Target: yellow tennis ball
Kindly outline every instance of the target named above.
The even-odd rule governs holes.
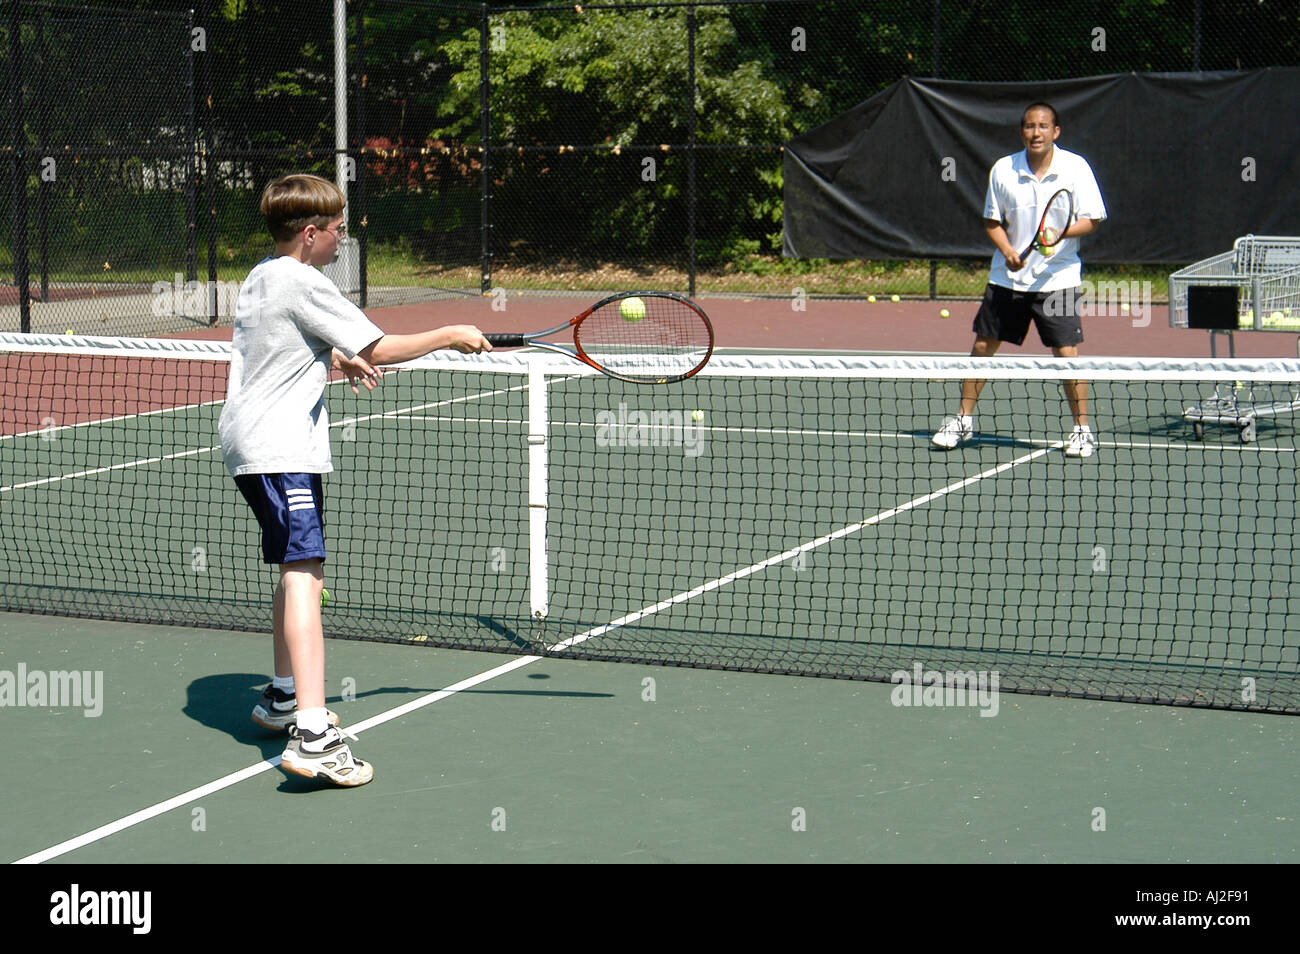
[[[869,295],[867,299],[868,303],[875,303],[877,299],[875,295]]]
[[[646,310],[644,302],[639,298],[625,298],[620,304],[619,310],[621,315],[626,321],[633,322],[642,320],[645,316]]]
[[[323,607],[327,606],[330,599],[330,594],[328,589],[322,589],[321,602],[321,606]]]
[[[945,308],[940,311],[941,318],[946,318],[950,317],[950,311]]]
[[[701,409],[697,409],[691,412],[691,417],[692,421],[698,422],[704,420],[704,413]]]
[[[65,330],[65,335],[75,335],[75,331],[73,328],[69,328]]]
[[[891,296],[891,302],[897,303],[902,299],[896,294]]]

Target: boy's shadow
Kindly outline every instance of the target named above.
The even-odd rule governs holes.
[[[262,691],[270,682],[269,675],[253,673],[223,673],[197,678],[189,684],[184,714],[199,723],[227,734],[239,742],[257,747],[263,759],[271,760],[283,753],[288,737],[286,733],[267,730],[252,722],[251,713]],[[612,698],[613,693],[598,693],[534,690],[480,690],[461,690],[468,693],[512,695],[557,695],[571,697]],[[331,789],[335,787],[312,780],[287,775],[279,787],[281,791],[303,792]],[[400,686],[388,686],[356,694],[355,699],[389,694],[412,696],[433,691],[427,688]],[[326,705],[336,709],[343,701],[340,696],[326,698]],[[529,678],[544,679],[546,675],[536,674]]]
[[[197,678],[189,684],[184,714],[199,723],[227,734],[239,742],[257,747],[263,759],[271,760],[283,753],[288,737],[287,733],[265,729],[252,722],[251,713],[270,677],[264,674],[246,673],[225,673]],[[279,788],[283,791],[305,791],[333,788],[308,779],[287,775]],[[357,696],[389,694],[408,695],[428,691],[410,687],[383,687]],[[338,696],[326,699],[326,705],[336,709],[343,700]]]

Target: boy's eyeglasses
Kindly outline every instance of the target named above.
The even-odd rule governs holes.
[[[321,231],[332,232],[337,236],[335,237],[341,240],[347,236],[347,228],[345,224],[341,223],[334,229],[321,229]]]

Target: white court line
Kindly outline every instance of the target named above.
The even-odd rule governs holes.
[[[771,436],[839,437],[890,440],[924,440],[926,435],[914,432],[836,431],[801,429],[705,426],[701,424],[615,424],[601,425],[594,422],[556,422],[549,426],[571,428],[626,427],[649,431],[660,430],[676,431],[690,426],[698,433],[758,434]],[[523,420],[426,415],[410,413],[506,393],[499,390],[461,397],[405,409],[399,409],[330,423],[332,428],[385,419],[396,419],[440,423],[462,423],[499,426],[526,426]],[[1250,444],[1194,442],[1182,443],[1101,440],[1098,448],[1217,452],[1223,453],[1296,454],[1298,449],[1294,447],[1264,446],[1256,442]],[[0,494],[109,472],[219,451],[220,446],[210,446],[157,457],[153,457],[8,485],[0,486]],[[1016,439],[1013,443],[1050,448],[1062,446],[1061,442],[1042,439]],[[997,447],[999,442],[991,440],[983,443]]]
[[[220,448],[211,446],[206,448],[193,449],[158,457],[147,458],[76,472],[38,479],[12,485],[0,486],[0,493],[40,486],[118,470],[132,468],[212,452]]]
[[[1037,450],[877,514],[861,522],[847,526],[777,555],[565,640],[549,648],[563,650],[724,586],[838,539],[852,534],[1039,457],[1063,446],[1064,442],[1057,442],[1053,447]],[[18,860],[14,864],[41,863],[86,846],[278,766],[281,758],[274,757],[243,769]],[[347,729],[354,735],[450,697],[457,693],[547,658],[527,654],[453,685],[382,713]]]
[[[603,427],[632,430],[679,430],[687,426],[697,432],[708,433],[777,436],[837,437],[867,439],[929,441],[929,432],[891,432],[706,425],[698,422],[675,424],[616,422],[605,424],[593,421],[550,421],[547,425],[553,428],[580,428],[591,429]],[[1182,443],[1172,442],[1099,440],[1098,447],[1151,450],[1241,452],[1288,454],[1300,453],[1300,448],[1236,442],[1215,443],[1195,441]],[[469,423],[491,425],[527,426],[526,420],[494,418],[479,418],[415,414],[408,419],[428,423]],[[1037,438],[999,438],[990,434],[986,439],[977,438],[966,446],[1011,446],[1052,447],[1063,446],[1061,441]]]
[[[179,405],[123,415],[43,428],[12,434],[0,434],[0,441],[35,436],[44,437],[65,430],[138,419],[155,415],[183,411],[212,406],[224,403],[224,398],[216,400],[186,405]]]
[[[863,521],[846,526],[755,564],[709,582],[552,646],[551,650],[562,650],[659,612],[672,606],[749,576],[767,568],[784,562],[836,540],[853,534],[921,506],[978,482],[1045,455],[1064,446],[1064,440],[1032,452],[874,515]]]
[[[58,475],[0,487],[0,493],[4,493],[124,469],[128,469],[181,458],[220,451],[219,444],[210,447],[192,449],[161,456],[144,458],[102,467]],[[512,388],[488,391],[404,409],[393,410],[331,423],[330,428],[344,427],[352,424],[389,418],[406,418],[409,412],[431,409],[497,395],[528,387],[522,385]],[[71,427],[81,427],[93,424],[114,422],[166,412],[159,410],[136,415],[105,419],[26,433],[12,436],[16,437],[48,434]],[[183,410],[201,405],[189,405],[166,410]],[[423,418],[411,417],[416,421]]]
[[[136,812],[76,837],[16,860],[12,864],[39,864],[99,841],[177,808],[256,776],[279,766],[282,757],[275,756]],[[537,661],[543,657],[525,656],[493,669],[478,674],[444,689],[364,721],[348,729],[350,733],[355,734],[423,707]]]

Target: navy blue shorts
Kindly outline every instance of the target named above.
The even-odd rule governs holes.
[[[973,324],[973,332],[982,337],[1022,345],[1026,337],[1031,321],[1037,327],[1042,344],[1050,348],[1073,346],[1084,341],[1079,314],[1080,288],[1073,288],[1050,292],[1019,292],[1006,287],[989,284]]]
[[[325,560],[323,491],[321,474],[294,473],[290,474],[261,474],[236,476],[236,483],[251,507],[262,530],[262,544],[264,561],[269,564],[280,564],[309,559]]]

